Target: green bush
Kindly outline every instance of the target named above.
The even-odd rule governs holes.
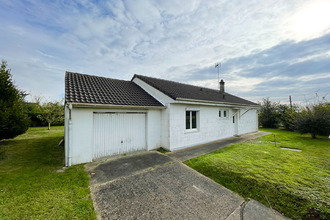
[[[297,105],[293,105],[291,108],[287,105],[283,104],[279,104],[278,107],[279,119],[282,127],[283,126],[286,130],[290,131],[294,131],[296,126],[295,127],[295,122],[298,114],[299,108]]]
[[[299,113],[295,122],[296,130],[302,134],[309,133],[311,134],[313,138],[316,138],[316,135],[320,135],[324,136],[330,134],[330,103],[323,103],[315,105],[314,105],[304,108],[301,113]]]
[[[259,113],[259,125],[260,125],[265,128],[278,128],[280,121],[280,119],[278,109],[278,103],[271,102],[268,97],[267,99],[263,99],[261,105],[261,109]]]

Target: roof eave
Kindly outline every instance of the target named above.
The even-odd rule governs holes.
[[[125,105],[121,105],[103,104],[85,103],[84,103],[66,102],[66,105],[71,105],[76,107],[89,108],[93,107],[98,108],[116,108],[125,109],[123,108],[132,109],[164,109],[168,107],[164,106],[143,106]]]
[[[195,104],[212,105],[226,106],[231,107],[233,106],[238,107],[236,106],[252,107],[260,110],[261,106],[256,104],[257,105],[253,105],[237,103],[220,102],[216,101],[200,100],[195,99],[181,98],[176,98],[176,102],[175,103],[191,104]]]

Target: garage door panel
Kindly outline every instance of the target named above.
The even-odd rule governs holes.
[[[94,124],[93,149],[94,153],[93,157],[97,158],[105,156],[121,154],[134,151],[142,150],[146,149],[146,137],[145,133],[146,129],[146,122],[145,113],[94,113]]]

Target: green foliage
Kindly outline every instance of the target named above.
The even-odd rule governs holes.
[[[2,61],[0,72],[0,123],[0,140],[5,139],[13,138],[19,135],[24,133],[28,129],[29,123],[29,118],[24,114],[23,101],[24,96],[25,98],[25,94],[22,90],[17,89],[13,82],[11,74],[9,69],[6,69],[8,64],[4,61]]]
[[[39,103],[40,107],[40,113],[38,116],[39,119],[48,123],[48,130],[50,130],[50,128],[51,124],[64,121],[64,105],[59,101],[56,101],[52,102],[48,102],[41,105]]]
[[[322,103],[320,104],[304,108],[300,114],[298,116],[296,120],[296,130],[303,134],[308,133],[310,133],[314,139],[315,137],[316,139],[316,135],[330,135],[330,103],[326,104]]]
[[[26,113],[31,113],[36,114],[40,113],[40,107],[39,103],[35,102],[24,102],[24,108]]]
[[[168,150],[161,147],[162,148],[158,148],[157,151],[161,153],[165,154],[169,152]]]
[[[322,137],[318,139],[313,139],[307,135],[301,135],[298,133],[281,130],[269,129],[262,129],[273,134],[261,137],[256,141],[252,141],[233,145],[199,157],[184,162],[189,166],[235,192],[246,198],[250,197],[285,214],[285,215],[294,219],[330,219],[330,193],[329,189],[330,185],[330,143],[327,137]],[[273,145],[273,135],[275,134],[280,146],[291,148],[297,148],[302,150],[302,152],[296,152],[283,150]]]
[[[286,130],[293,131],[295,130],[295,122],[298,114],[299,108],[297,105],[293,105],[291,109],[288,105],[280,104],[278,106],[278,116],[281,124]]]
[[[278,110],[278,103],[271,102],[268,97],[267,99],[263,99],[261,105],[261,109],[259,113],[259,122],[262,127],[267,128],[278,128],[280,120]]]
[[[30,119],[30,127],[38,127],[47,126],[47,122],[43,121],[38,117],[41,113],[40,112],[40,107],[39,103],[35,102],[24,102],[24,105],[25,113]]]
[[[24,107],[26,115],[30,118],[31,123],[30,126],[32,127],[36,127],[49,126],[48,121],[50,121],[51,125],[60,126],[64,125],[64,106],[62,105],[62,101],[57,101],[49,102],[42,104],[41,105],[41,100],[45,99],[42,97],[35,97],[34,102],[26,102],[24,103]],[[51,121],[52,117],[56,119]],[[55,117],[57,115],[56,114],[59,116]]]
[[[31,128],[24,134],[19,136],[12,140],[1,141],[7,148],[7,159],[0,161],[0,219],[6,220],[13,219],[96,219],[89,188],[89,177],[85,170],[83,165],[72,166],[62,171],[63,164],[64,152],[64,148],[57,145],[65,133],[62,125],[61,127],[55,127],[50,131],[40,128]],[[63,172],[56,172],[59,170]]]
[[[299,131],[301,134],[310,133],[314,139],[317,135],[330,135],[330,103],[321,103],[304,108],[294,105],[290,108],[289,106],[270,101],[268,97],[262,101],[261,105],[262,107],[259,113],[259,123],[262,127],[267,128],[277,128],[282,125],[286,130],[293,131]]]

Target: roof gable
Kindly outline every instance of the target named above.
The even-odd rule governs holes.
[[[140,106],[164,106],[141,88],[133,82],[102,77],[83,74],[78,73],[66,72],[65,81],[65,101],[72,103],[81,103],[102,104],[117,105]]]
[[[132,79],[136,78],[140,79],[162,92],[170,97],[175,100],[179,99],[177,98],[187,99],[218,102],[232,104],[254,105],[258,105],[258,104],[230,94],[226,92],[222,93],[218,90],[195,86],[176,82],[167,80],[150,77],[135,74]]]

